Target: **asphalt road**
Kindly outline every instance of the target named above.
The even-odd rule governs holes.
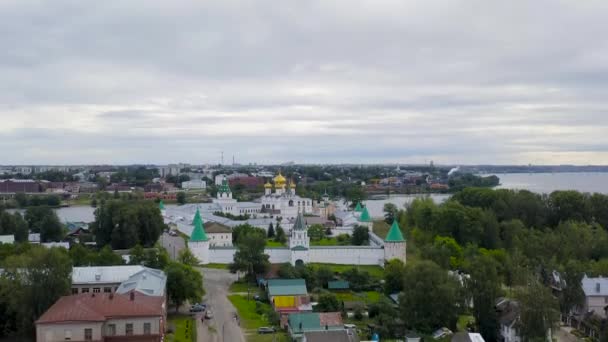
[[[163,233],[160,238],[161,244],[168,252],[172,260],[176,260],[178,256],[180,251],[186,247],[184,239],[180,236],[172,236],[167,233]]]
[[[236,275],[230,273],[226,270],[210,269],[203,268],[204,286],[206,293],[203,302],[207,304],[207,308],[213,312],[213,318],[202,322],[199,318],[197,321],[197,336],[199,342],[245,342],[245,338],[241,329],[237,321],[234,317],[237,311],[227,297],[230,284],[236,280]]]

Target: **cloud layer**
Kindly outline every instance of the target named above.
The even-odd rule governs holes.
[[[0,122],[0,164],[163,163],[183,161],[195,163],[218,162],[221,150],[241,162],[346,162],[459,163],[608,164],[608,38],[608,1],[428,1],[192,1],[59,1],[5,0],[0,3]]]

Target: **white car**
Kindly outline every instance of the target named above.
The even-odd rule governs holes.
[[[211,310],[207,310],[205,313],[205,318],[207,319],[211,319],[213,318],[213,314]]]

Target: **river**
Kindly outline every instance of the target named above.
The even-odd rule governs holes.
[[[497,188],[520,189],[525,189],[539,193],[549,193],[558,190],[575,190],[583,192],[597,192],[608,194],[608,173],[511,173],[509,174],[496,174],[500,179],[501,185]],[[371,216],[374,217],[383,217],[383,205],[387,203],[392,203],[401,209],[407,204],[411,203],[415,198],[429,196],[437,203],[441,203],[448,199],[451,195],[443,194],[431,194],[429,195],[392,195],[386,199],[370,200],[365,201]],[[55,209],[61,221],[72,221],[93,222],[95,208],[85,206],[79,207],[71,207]],[[344,206],[340,201],[339,206]]]

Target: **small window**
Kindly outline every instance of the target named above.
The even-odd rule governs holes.
[[[133,324],[131,323],[127,323],[125,326],[125,335],[129,336],[133,335]]]
[[[93,288],[93,293],[100,293],[101,291],[101,289],[99,288]]]
[[[72,288],[71,291],[73,295],[78,294],[78,288]]]
[[[64,333],[65,339],[66,341],[70,341],[72,338],[72,331],[70,330],[65,330]]]
[[[144,335],[150,335],[151,333],[151,323],[144,323],[143,326]]]
[[[85,341],[92,341],[92,329],[90,328],[85,328],[84,331],[84,335]]]
[[[81,291],[81,293],[89,293],[89,288],[82,288]]]
[[[110,336],[115,336],[116,334],[116,325],[114,324],[109,324],[107,327],[107,335]]]
[[[110,293],[112,292],[112,288],[110,287],[104,287],[104,293]]]

